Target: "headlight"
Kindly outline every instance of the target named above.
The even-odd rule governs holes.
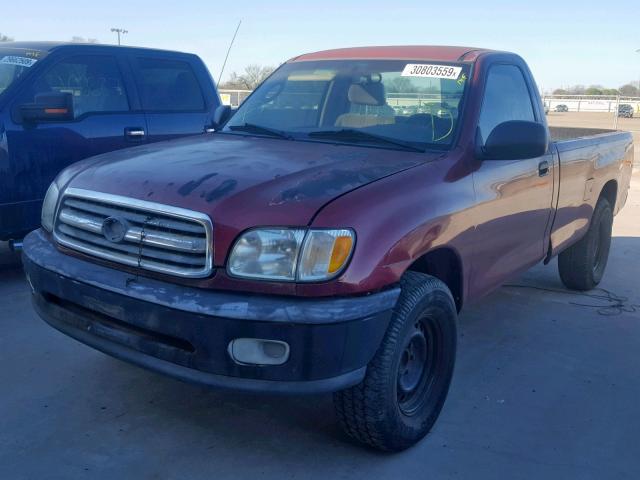
[[[297,280],[303,282],[327,280],[336,276],[341,272],[348,261],[353,249],[355,236],[353,231],[345,229],[332,230],[318,229],[261,228],[247,231],[237,240],[230,255],[228,269],[231,275],[239,277],[270,280],[293,281]]]
[[[261,229],[251,230],[245,233],[236,241],[229,260],[229,270],[232,275],[254,278],[277,280],[294,280],[296,266],[301,244],[305,234],[304,230],[296,229],[277,229]]]
[[[304,244],[298,270],[298,279],[302,281],[313,281],[324,280],[336,276],[343,268],[350,256],[353,246],[353,233],[349,230],[310,230],[307,234]]]
[[[55,181],[54,181],[47,190],[43,204],[41,214],[41,223],[43,228],[50,232],[53,230],[55,212],[58,201],[60,190]]]

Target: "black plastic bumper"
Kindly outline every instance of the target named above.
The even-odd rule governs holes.
[[[52,326],[73,338],[120,359],[188,381],[206,385],[252,391],[294,393],[313,393],[337,391],[362,381],[368,363],[380,344],[399,293],[398,288],[366,296],[345,298],[311,299],[213,291],[193,288],[132,275],[60,253],[39,229],[24,238],[23,263],[34,292],[34,304],[41,317]],[[280,366],[250,366],[237,364],[227,353],[228,343],[237,338],[255,338],[279,340],[289,343],[290,353],[288,361]]]

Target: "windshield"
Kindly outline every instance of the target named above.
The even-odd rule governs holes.
[[[4,49],[0,48],[0,95],[19,79],[22,75],[40,59],[44,56],[44,52],[24,49]]]
[[[461,106],[469,73],[467,64],[422,61],[378,60],[339,60],[331,61],[296,62],[285,64],[263,83],[257,89],[241,106],[222,131],[230,133],[277,136],[281,138],[356,144],[369,144],[385,148],[446,149],[451,147],[461,120]]]

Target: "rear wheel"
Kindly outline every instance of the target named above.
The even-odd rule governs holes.
[[[608,259],[611,241],[613,214],[611,206],[605,198],[601,198],[596,205],[588,231],[582,239],[561,253],[558,258],[559,273],[563,284],[568,288],[576,290],[590,290],[597,286],[602,279]]]
[[[414,272],[407,272],[401,282],[402,291],[386,334],[376,354],[368,366],[365,378],[361,383],[347,390],[334,394],[334,403],[339,420],[346,433],[361,442],[382,450],[397,451],[410,447],[426,435],[436,421],[446,398],[454,367],[456,346],[456,307],[450,292],[444,283],[434,277]]]

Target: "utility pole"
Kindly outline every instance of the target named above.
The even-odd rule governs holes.
[[[118,45],[121,45],[121,34],[124,35],[128,33],[128,30],[121,28],[111,28],[111,32],[113,32],[117,33]]]
[[[639,76],[638,87],[637,94],[639,98],[640,96],[640,78]],[[640,103],[637,103],[636,109],[639,113],[640,111]],[[640,53],[640,49],[636,49],[635,53]]]

